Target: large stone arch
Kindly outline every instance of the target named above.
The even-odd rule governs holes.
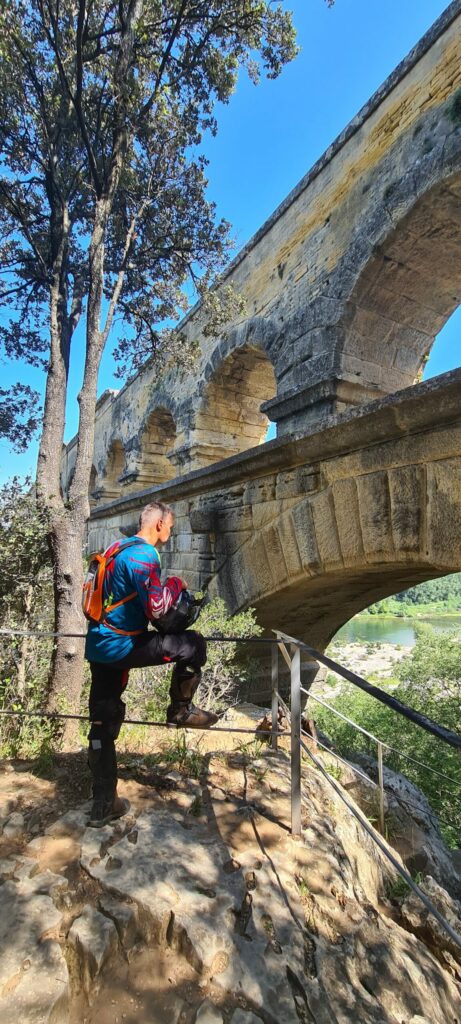
[[[172,459],[173,450],[177,439],[177,428],[172,404],[160,399],[148,412],[144,418],[139,433],[127,444],[126,469],[123,478],[124,489],[128,492],[162,484],[174,477],[176,472]]]
[[[196,401],[189,411],[189,443],[191,454],[190,466],[196,468],[242,452],[265,441],[269,420],[260,407],[275,396],[277,385],[273,364],[262,339],[267,339],[269,332],[262,322],[250,322],[242,328],[233,331],[220,342],[204,370]]]
[[[434,186],[414,203],[412,208],[382,243],[376,246],[358,279],[346,307],[341,357],[341,372],[348,379],[371,385],[381,394],[398,390],[414,383],[424,366],[436,336],[461,302],[461,173]]]
[[[339,174],[334,200],[311,234],[307,233],[303,256],[306,262],[288,282],[273,318],[281,314],[280,345],[287,369],[279,379],[279,393],[266,410],[277,421],[279,436],[324,422],[327,418],[415,383],[436,336],[461,300],[461,99],[456,90],[436,106],[422,100],[417,120],[400,129],[390,145],[386,145],[387,134],[392,141],[397,116],[405,123],[405,110],[398,107],[370,130],[377,152],[368,165],[365,151],[350,176]]]
[[[158,484],[170,479],[175,475],[175,470],[168,456],[170,455],[175,445],[177,433],[176,426],[172,413],[164,406],[157,406],[149,415],[141,435],[140,444],[141,461],[138,480],[140,484]]]
[[[122,493],[122,480],[126,467],[126,463],[125,446],[120,438],[114,438],[110,443],[104,464],[100,466],[97,474],[98,484],[96,489],[93,493],[95,500],[99,502],[116,499],[120,497]]]
[[[461,570],[461,456],[446,458],[424,465],[425,440],[413,439],[415,458],[413,463],[365,472],[358,471],[358,459],[347,475],[340,475],[328,485],[277,510],[277,502],[267,509],[268,522],[259,529],[242,535],[242,542],[237,550],[217,552],[220,566],[210,584],[210,592],[224,597],[231,613],[254,606],[259,621],[268,628],[279,628],[323,650],[336,631],[355,614],[375,601],[428,579]]]

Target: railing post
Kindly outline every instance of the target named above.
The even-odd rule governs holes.
[[[383,745],[381,741],[377,742],[378,765],[379,800],[379,821],[381,834],[384,834],[384,791],[383,768]]]
[[[272,706],[272,729],[271,746],[273,750],[278,750],[278,738],[277,734],[278,730],[278,646],[275,642],[272,646],[271,677],[272,699],[271,708]]]
[[[300,649],[293,644],[292,648],[291,671],[291,830],[293,838],[301,835],[301,711],[301,696]]]

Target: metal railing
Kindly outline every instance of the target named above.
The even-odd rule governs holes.
[[[461,749],[461,736],[431,720],[428,716],[414,710],[343,666],[315,650],[305,643],[278,630],[274,630],[276,638],[272,651],[272,665],[271,680],[272,732],[276,733],[278,706],[280,701],[286,706],[279,693],[278,676],[278,652],[280,652],[290,671],[291,712],[291,761],[292,775],[291,830],[293,836],[299,836],[301,829],[301,796],[300,792],[301,738],[301,694],[322,704],[339,717],[377,744],[379,803],[379,816],[381,831],[384,832],[384,779],[383,750],[387,748],[416,763],[424,764],[392,747],[312,693],[301,684],[300,658],[301,651],[307,652],[310,659],[324,664],[336,673],[376,698],[424,729],[453,747]],[[422,766],[460,787],[461,783],[427,765]],[[272,747],[277,750],[277,735],[272,736]]]
[[[461,937],[446,920],[393,854],[385,842],[350,800],[301,737],[308,735],[302,729],[301,694],[325,703],[301,685],[301,652],[307,653],[310,660],[322,664],[430,733],[453,747],[461,750],[461,736],[435,722],[420,712],[413,709],[303,642],[275,629],[275,638],[207,637],[210,642],[247,643],[251,641],[271,645],[271,729],[265,731],[235,727],[213,727],[212,732],[250,733],[256,737],[270,736],[273,751],[277,750],[279,736],[290,737],[291,791],[291,833],[294,840],[302,836],[302,751],[306,755],[334,789],[339,797],[385,857],[457,946],[461,949]],[[330,709],[377,743],[380,826],[384,832],[384,791],[383,748],[394,749],[334,709]],[[52,719],[67,719],[88,720],[87,716],[37,711],[32,712],[0,710],[0,715],[4,714],[13,717],[40,717]],[[290,709],[279,692],[279,652],[290,670]],[[0,630],[0,636],[29,635],[48,637],[62,635],[81,637],[85,634],[60,634],[53,632],[40,633],[16,630]],[[127,719],[124,724],[169,727],[163,722]],[[284,709],[290,728],[289,733],[279,730],[279,706]],[[428,769],[454,783],[450,777],[433,769]]]
[[[283,708],[290,726],[291,744],[291,833],[294,840],[302,836],[302,751],[308,757],[332,787],[338,796],[384,856],[456,945],[461,949],[461,936],[450,924],[393,854],[385,842],[352,802],[305,742],[302,737],[306,735],[301,726],[301,692],[312,698],[313,695],[301,685],[300,655],[302,650],[307,651],[311,659],[326,664],[335,672],[369,692],[373,695],[425,729],[456,748],[461,748],[461,736],[441,726],[386,694],[350,671],[302,642],[275,629],[276,641],[272,650],[272,669],[271,673],[272,695],[271,699],[272,717],[272,747],[277,750],[278,740],[276,733],[279,703]],[[384,822],[383,748],[386,744],[342,714],[337,713],[377,743],[378,753],[378,770],[380,801],[380,824]],[[291,709],[279,693],[278,678],[278,655],[279,651],[290,669]]]

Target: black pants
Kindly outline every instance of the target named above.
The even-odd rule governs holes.
[[[170,696],[172,706],[176,708],[190,700],[200,680],[201,668],[206,662],[206,642],[200,634],[191,629],[180,634],[162,636],[153,630],[136,637],[132,651],[123,659],[109,663],[90,662],[91,678],[89,709],[91,724],[89,735],[89,762],[93,775],[93,791],[95,796],[100,787],[104,792],[115,791],[117,776],[117,766],[114,741],[118,737],[125,715],[125,703],[120,699],[128,681],[129,669],[173,663],[173,669]]]

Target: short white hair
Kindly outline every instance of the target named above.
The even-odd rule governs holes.
[[[168,505],[162,502],[153,502],[144,507],[140,514],[139,521],[139,528],[151,525],[160,518],[164,519],[169,515],[174,519],[174,513],[172,508]]]

